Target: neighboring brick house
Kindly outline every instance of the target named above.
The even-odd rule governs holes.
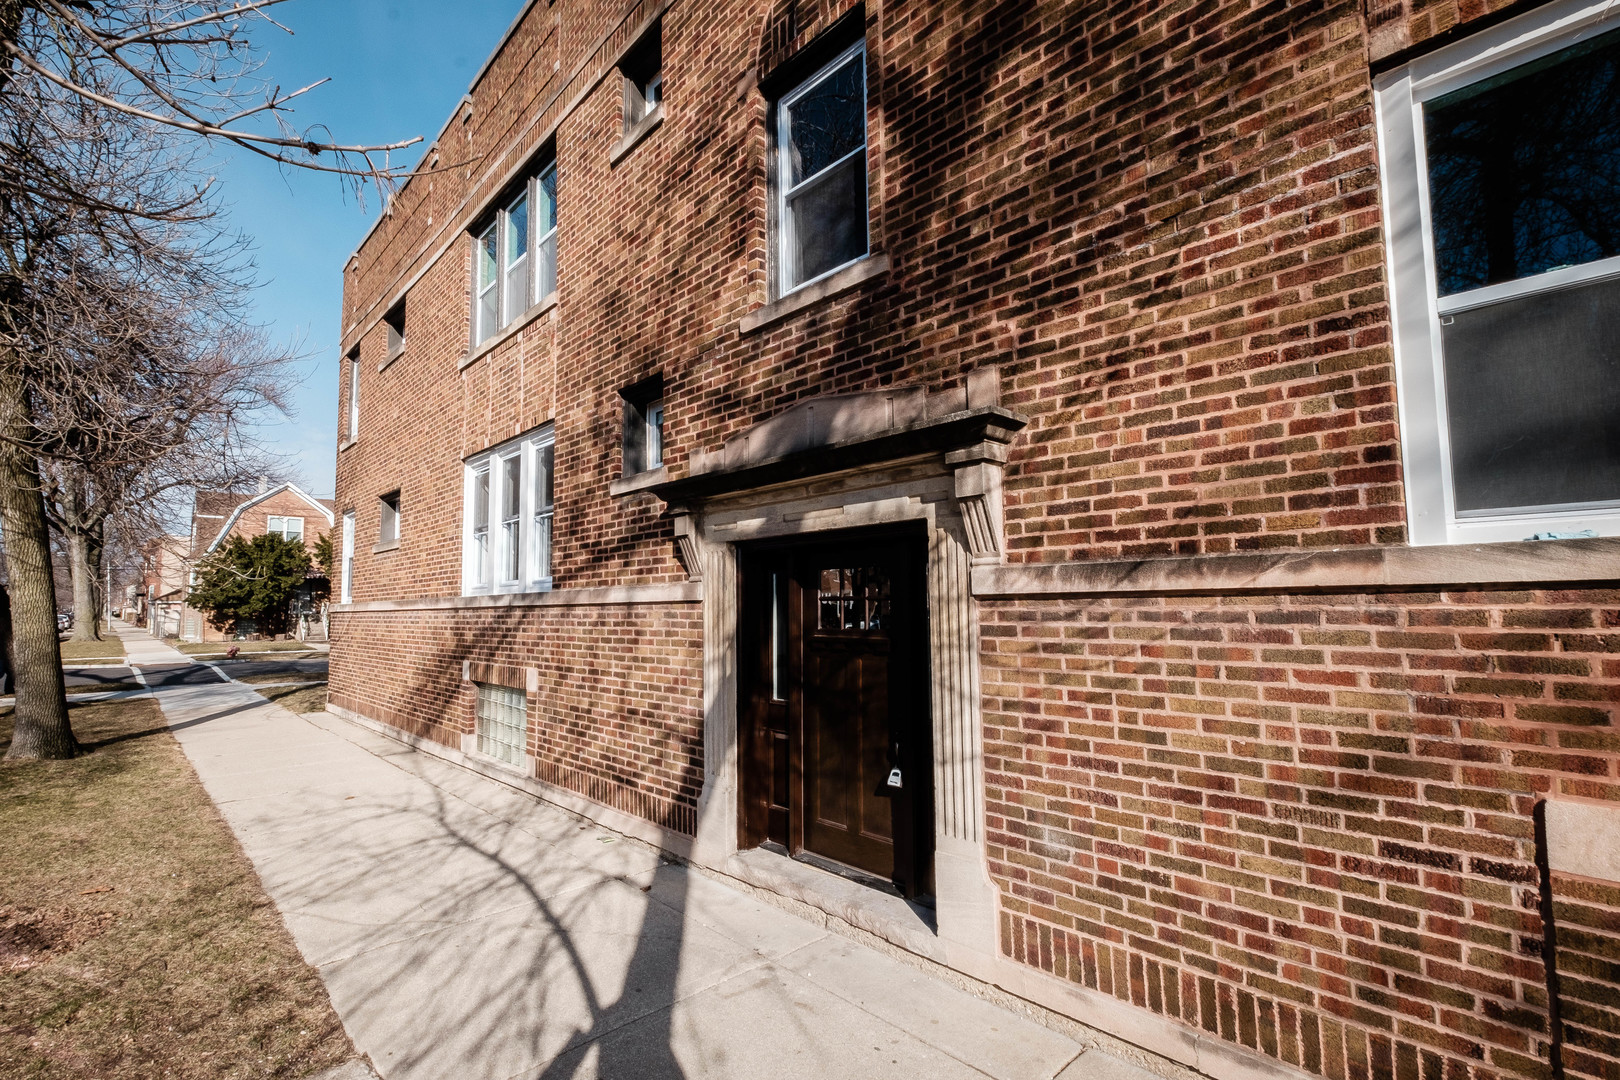
[[[182,612],[189,573],[192,539],[190,534],[170,534],[160,537],[151,543],[144,553],[144,570],[135,605],[141,623],[155,637],[178,637],[182,626]]]
[[[1019,3],[810,0],[529,3],[345,271],[337,508],[344,522],[330,683],[333,707],[726,874],[794,897],[929,958],[1220,1077],[1620,1077],[1620,375],[1610,356],[1620,325],[1620,16],[1599,0]]]
[[[313,556],[316,543],[331,530],[334,520],[333,500],[313,497],[292,483],[274,485],[262,484],[258,493],[199,492],[195,499],[187,566],[188,572],[201,560],[236,536],[249,540],[273,531],[289,539],[301,539]],[[225,641],[231,635],[209,623],[207,614],[185,603],[180,616],[179,635],[186,641]]]

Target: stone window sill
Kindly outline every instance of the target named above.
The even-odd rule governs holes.
[[[373,546],[372,553],[377,554],[393,551],[398,549],[400,545],[400,539],[396,539],[379,543]]]
[[[664,115],[661,102],[654,110],[625,132],[609,151],[610,167],[614,167],[663,122]]]
[[[554,291],[546,297],[532,306],[505,328],[469,352],[458,364],[458,370],[466,368],[524,329],[557,306],[558,300],[558,292]]]
[[[884,252],[871,255],[827,278],[782,297],[744,315],[739,323],[739,333],[746,335],[783,320],[821,302],[848,291],[889,271],[890,259]]]
[[[390,366],[405,354],[407,348],[403,347],[397,351],[386,357],[378,366],[377,370],[381,372]]]
[[[351,448],[359,442],[358,438],[344,440],[338,447],[338,452],[341,453]]]
[[[617,497],[627,495],[650,488],[666,481],[668,477],[667,469],[663,466],[622,477],[610,483],[610,495]]]

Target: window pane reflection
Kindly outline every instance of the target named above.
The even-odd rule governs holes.
[[[1440,296],[1620,255],[1620,30],[1567,49],[1427,103],[1424,110],[1432,222]]]
[[[818,592],[818,624],[821,631],[869,632],[887,631],[891,616],[890,578],[882,568],[828,568],[821,571]]]

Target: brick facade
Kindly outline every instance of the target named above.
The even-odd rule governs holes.
[[[992,869],[1003,892],[1004,946],[1019,959],[1334,1078],[1392,1075],[1391,1058],[1429,1075],[1544,1076],[1547,1059],[1546,989],[1532,807],[1547,793],[1602,798],[1619,796],[1620,592],[1530,592],[997,603],[982,606]],[[1560,883],[1560,904],[1577,919],[1561,969],[1585,986],[1586,1010],[1620,1000],[1613,887]],[[1613,1012],[1584,1040],[1598,1055],[1565,1066],[1584,1075],[1615,1075]]]
[[[1408,538],[1372,84],[1375,70],[1535,4],[1446,0],[1062,4],[730,0],[714,5],[532,2],[426,156],[437,170],[410,180],[344,271],[344,345],[360,362],[360,436],[339,441],[337,511],[356,514],[354,605],[334,614],[333,704],[454,750],[471,731],[476,672],[527,691],[532,778],[689,837],[696,832],[716,707],[704,692],[728,663],[703,612],[723,593],[712,573],[690,586],[666,504],[648,492],[619,496],[622,388],[663,377],[667,473],[687,476],[696,455],[817,396],[909,386],[944,392],[993,367],[1004,407],[1027,419],[1005,462],[1005,562],[1010,566],[1404,547]],[[1295,1069],[1337,1080],[1528,1077],[1620,1074],[1620,886],[1540,871],[1532,814],[1547,795],[1620,801],[1620,598],[1590,574],[1567,586],[1554,574],[1517,592],[1466,579],[1428,591],[1325,587],[977,600],[984,748],[984,854],[997,901],[999,963],[1103,994]],[[865,20],[871,252],[889,267],[795,312],[772,304],[770,101],[784,64]],[[461,602],[463,459],[549,422],[556,428],[554,594],[602,594],[566,604]],[[472,348],[472,230],[514,178],[554,152],[559,171],[558,302]],[[615,161],[622,96],[614,64],[654,17],[662,17],[663,123]],[[1565,1047],[1552,1054],[1542,902],[1554,910]],[[379,546],[379,495],[401,492],[401,542]],[[382,314],[406,296],[407,346],[391,359]],[[684,588],[704,594],[652,602],[605,592]]]

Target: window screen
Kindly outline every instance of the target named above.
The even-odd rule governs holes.
[[[480,753],[514,766],[522,766],[526,742],[526,696],[523,690],[496,685],[477,683],[476,724],[477,749]]]
[[[1459,513],[1620,500],[1620,280],[1610,279],[1566,289],[1537,293],[1459,313],[1441,322],[1455,502]]]

